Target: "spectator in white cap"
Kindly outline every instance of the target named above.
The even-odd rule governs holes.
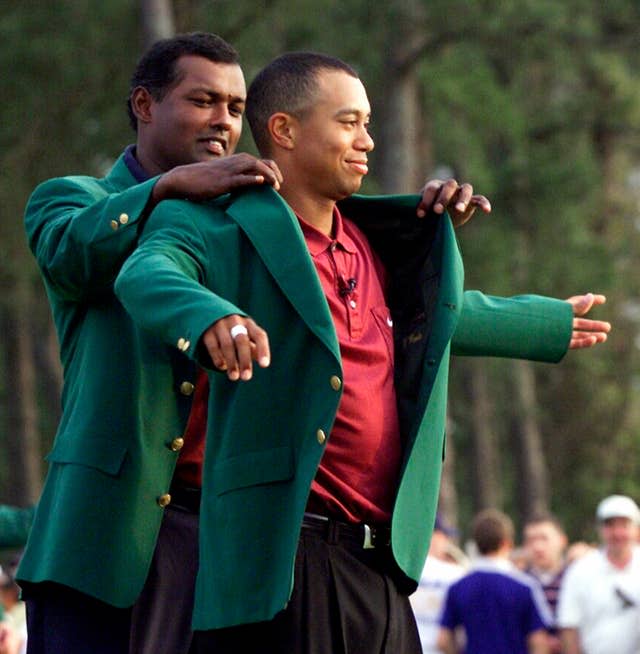
[[[640,518],[640,510],[632,498],[621,495],[612,495],[601,501],[596,512],[602,548],[586,555],[571,565],[562,584],[558,609],[558,617],[564,654],[638,654],[640,650],[640,549],[638,545]]]

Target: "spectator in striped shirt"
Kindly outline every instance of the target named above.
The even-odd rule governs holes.
[[[548,631],[550,650],[552,654],[558,654],[562,651],[556,623],[557,606],[561,583],[567,566],[566,551],[568,542],[566,534],[562,525],[556,517],[550,514],[545,514],[532,517],[526,521],[523,530],[523,545],[527,556],[528,564],[524,571],[537,580],[542,588],[553,617],[553,622]]]

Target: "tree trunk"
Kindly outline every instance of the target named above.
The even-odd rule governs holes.
[[[425,17],[423,4],[414,0],[393,0],[388,9],[388,19],[390,30],[388,41],[389,51],[385,60],[384,88],[374,121],[377,126],[375,157],[382,193],[399,193],[416,192],[421,187],[432,164],[428,159],[431,149],[426,133],[421,106],[421,85],[418,74],[418,68],[421,50],[416,46],[423,41]]]
[[[549,512],[548,476],[537,412],[535,372],[530,362],[524,361],[513,361],[515,401],[513,407],[512,431],[516,445],[517,457],[517,489],[521,515],[526,519],[538,514]]]
[[[42,479],[42,458],[40,447],[38,424],[38,393],[34,360],[31,300],[27,293],[23,293],[12,309],[5,307],[3,312],[4,356],[7,370],[11,372],[12,380],[8,388],[5,403],[7,436],[4,447],[7,465],[7,482],[5,486],[6,502],[22,505],[35,502],[40,495]]]
[[[44,337],[35,341],[34,346],[34,364],[38,374],[39,409],[40,419],[40,438],[41,448],[48,450],[58,425],[61,415],[62,370],[59,358],[59,350],[57,338],[51,317],[47,314],[46,316],[37,316],[38,333],[42,333]]]
[[[375,123],[381,125],[376,135],[377,139],[376,167],[378,172],[382,193],[402,193],[417,192],[424,182],[427,171],[427,165],[419,155],[420,145],[424,131],[421,124],[420,99],[420,86],[414,66],[405,71],[394,70],[390,61],[386,76],[387,86],[380,109],[380,120]]]
[[[494,423],[492,403],[488,391],[489,384],[486,368],[481,360],[474,360],[469,363],[469,381],[471,404],[474,478],[474,511],[491,508],[502,506],[500,460]]]
[[[175,34],[175,24],[172,4],[171,0],[140,0],[140,16],[144,50],[148,49],[152,44],[161,39],[168,38]]]
[[[447,436],[443,466],[438,509],[448,525],[458,526],[458,500],[455,482],[455,440],[451,423],[448,419],[447,422]]]

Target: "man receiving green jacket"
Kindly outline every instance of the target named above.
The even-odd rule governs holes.
[[[272,189],[250,189],[213,203],[164,202],[151,214],[138,247],[117,278],[116,292],[135,321],[212,370],[200,529],[200,557],[194,617],[199,652],[419,652],[419,641],[407,598],[422,570],[435,513],[442,459],[449,354],[515,356],[557,362],[568,348],[605,341],[608,324],[572,318],[605,298],[588,295],[571,303],[532,296],[504,300],[462,290],[463,267],[448,216],[416,218],[417,196],[371,199],[348,197],[359,188],[373,143],[367,131],[370,109],[364,88],[350,66],[332,58],[305,53],[285,55],[268,66],[251,86],[247,113],[258,148],[273,158],[284,175],[279,195]]]

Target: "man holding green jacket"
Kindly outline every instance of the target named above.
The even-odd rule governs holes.
[[[463,291],[463,267],[448,215],[415,218],[419,196],[376,198],[353,197],[367,171],[367,157],[374,144],[367,130],[370,110],[364,87],[350,66],[324,55],[294,52],[271,63],[251,85],[246,111],[260,152],[274,160],[284,175],[279,194],[273,189],[250,189],[206,204],[170,200],[158,206],[145,225],[139,247],[118,275],[115,292],[138,324],[209,369],[210,392],[200,525],[200,557],[194,613],[198,652],[323,653],[348,652],[418,653],[420,646],[407,594],[415,588],[427,551],[436,508],[442,460],[449,354],[510,356],[557,362],[569,348],[604,342],[609,324],[577,318],[605,298],[589,294],[566,302],[533,296],[504,299]]]
[[[48,459],[49,470],[18,576],[27,604],[30,653],[55,654],[126,654],[130,648],[137,654],[187,654],[191,638],[190,615],[197,558],[197,508],[188,496],[169,498],[175,472],[185,448],[185,428],[196,389],[195,367],[181,352],[139,335],[113,292],[113,283],[125,259],[135,249],[142,225],[152,208],[170,197],[211,198],[244,184],[279,184],[279,173],[273,164],[245,154],[234,155],[241,131],[246,90],[236,51],[222,39],[212,34],[188,34],[158,43],[142,57],[132,78],[129,108],[137,143],[127,149],[104,178],[77,176],[47,180],[35,190],[26,209],[25,222],[30,246],[42,272],[59,339],[64,378],[62,418]]]

